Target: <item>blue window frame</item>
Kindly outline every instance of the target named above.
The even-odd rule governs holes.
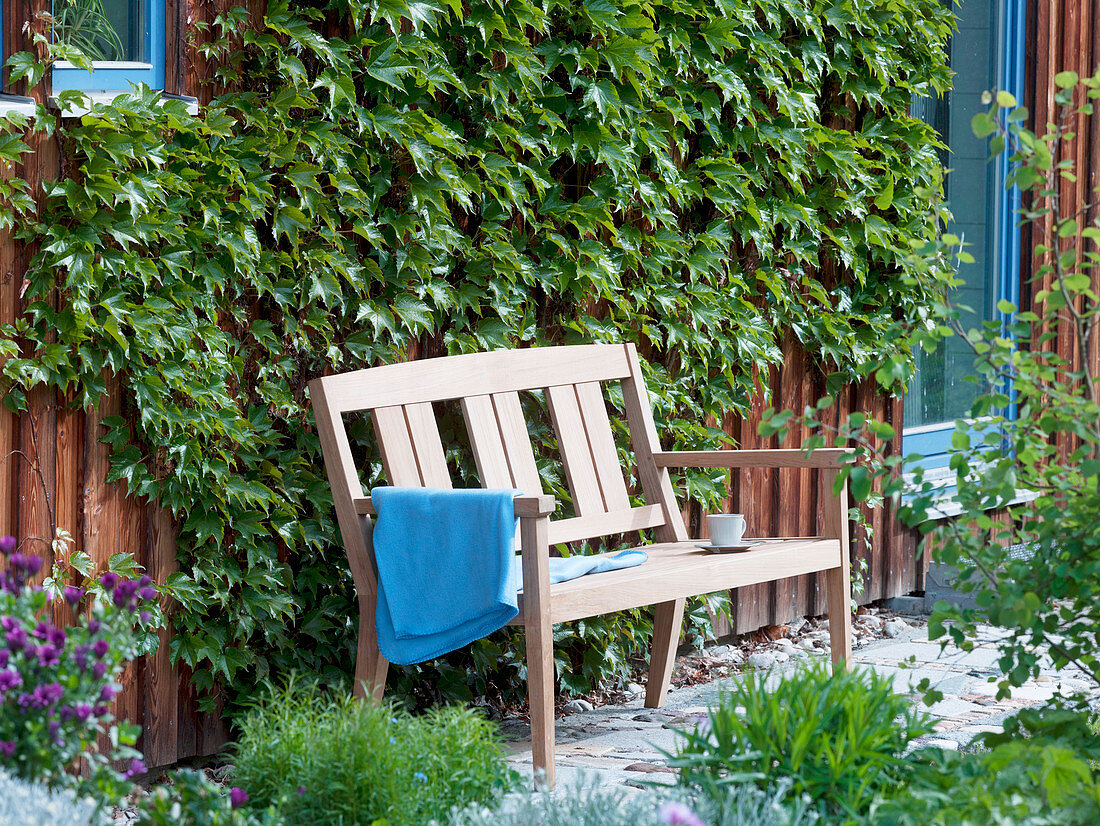
[[[951,170],[945,181],[947,199],[955,221],[948,231],[963,238],[976,262],[960,265],[958,276],[962,283],[953,299],[959,305],[971,308],[960,318],[965,329],[992,320],[1008,321],[996,308],[1002,298],[1019,305],[1021,238],[1016,218],[1020,192],[1004,189],[1008,168],[1007,152],[992,163],[988,161],[988,140],[974,138],[969,124],[973,115],[988,108],[981,103],[981,92],[995,88],[1012,92],[1020,102],[1023,98],[1026,0],[965,0],[956,9],[960,26],[950,45],[950,63],[955,76],[952,89],[941,98],[916,102],[913,107],[939,131],[949,151],[943,162]],[[963,379],[974,372],[974,355],[965,343],[955,338],[944,341],[935,353],[918,355],[917,373],[906,394],[904,410],[903,452],[922,455],[925,469],[946,467],[955,419],[966,418],[979,386]]]
[[[54,0],[54,15],[59,36],[69,38],[93,59],[95,70],[91,72],[61,61],[53,67],[53,91],[77,90],[90,92],[127,90],[131,84],[144,83],[153,88],[163,89],[165,76],[165,0]]]

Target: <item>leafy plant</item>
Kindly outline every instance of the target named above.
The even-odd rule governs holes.
[[[1100,821],[1100,774],[1088,759],[1100,756],[1100,739],[1088,729],[1088,705],[1075,708],[1051,707],[1025,710],[1007,721],[1003,732],[979,736],[980,750],[961,753],[932,749],[918,751],[911,756],[916,767],[907,785],[891,792],[873,807],[869,822],[875,826],[985,826],[989,824],[1086,826]]]
[[[65,772],[79,757],[86,761],[93,775],[82,787],[107,800],[118,794],[119,780],[108,761],[131,760],[128,774],[145,772],[139,753],[131,748],[140,730],[126,721],[116,724],[108,705],[121,687],[115,682],[127,662],[148,651],[155,619],[157,591],[148,577],[124,579],[110,569],[94,581],[89,559],[73,553],[69,561],[86,578],[80,587],[66,582],[59,564],[43,587],[30,582],[42,565],[41,557],[16,551],[17,543],[13,536],[0,538],[0,550],[7,558],[7,567],[0,578],[0,766],[19,777],[56,786],[77,784],[78,778]],[[66,604],[75,616],[66,628],[54,623],[50,612]],[[99,736],[111,744],[105,751],[96,746]],[[59,540],[54,546],[64,551],[65,543]]]
[[[6,826],[55,826],[62,823],[68,826],[92,826],[97,812],[97,803],[89,798],[79,799],[71,789],[55,790],[43,784],[29,782],[10,775],[0,768],[0,822]]]
[[[246,792],[254,805],[271,806],[290,823],[302,825],[342,823],[349,826],[382,820],[390,826],[422,824],[457,805],[493,803],[517,781],[513,772],[506,767],[492,724],[473,711],[445,707],[414,718],[389,706],[359,702],[343,692],[331,696],[293,685],[271,692],[240,720],[240,735],[234,751],[234,783]]]
[[[876,795],[905,779],[910,769],[904,754],[909,741],[931,730],[927,717],[913,709],[907,698],[894,693],[892,680],[867,669],[831,673],[827,665],[816,663],[780,679],[765,673],[745,674],[709,713],[707,722],[683,733],[669,764],[681,770],[680,782],[721,800],[731,786],[750,781],[765,790],[784,779],[790,780],[793,794],[808,796],[814,806],[830,823],[858,822]]]
[[[938,602],[929,624],[929,637],[950,640],[966,651],[973,647],[977,623],[992,623],[1008,632],[998,638],[1001,697],[1039,673],[1042,655],[1049,654],[1057,668],[1073,664],[1100,686],[1100,536],[1095,515],[1100,511],[1100,383],[1093,357],[1100,307],[1096,284],[1100,261],[1100,217],[1086,223],[1099,204],[1083,186],[1078,201],[1065,203],[1062,182],[1075,180],[1071,147],[1078,124],[1093,116],[1093,101],[1100,97],[1100,73],[1088,79],[1067,71],[1056,75],[1058,119],[1039,135],[1025,128],[1027,113],[1009,93],[986,94],[992,109],[973,118],[977,136],[991,136],[992,154],[1010,153],[1007,186],[1019,186],[1025,201],[1019,217],[1039,238],[1030,309],[1021,311],[1009,302],[1001,302],[1002,321],[988,322],[982,330],[963,330],[949,298],[954,278],[945,278],[936,313],[909,333],[931,348],[950,335],[964,337],[978,357],[974,379],[981,387],[967,419],[956,422],[950,461],[956,487],[951,499],[962,510],[958,517],[934,523],[927,514],[943,493],[924,479],[919,457],[884,456],[881,439],[893,437],[893,428],[857,413],[840,428],[840,436],[856,443],[865,462],[849,467],[844,474],[857,498],[867,497],[878,479],[885,494],[897,498],[908,491],[913,497],[899,509],[899,517],[929,534],[925,546],[935,548],[935,559],[957,568],[956,588],[973,596],[978,608],[965,609]],[[960,240],[947,234],[931,245],[932,254],[947,258]],[[772,416],[761,432],[780,432],[793,413]],[[1011,505],[1012,520],[994,520],[989,511]],[[1020,490],[1035,495],[1032,501],[1012,505]],[[914,467],[914,482],[907,482],[901,470]],[[808,408],[803,421],[814,422],[817,412]],[[1059,345],[1059,338],[1068,335],[1070,350]]]
[[[202,771],[181,770],[170,773],[170,784],[159,784],[146,795],[137,800],[135,826],[177,826],[182,823],[191,826],[280,826],[284,822],[272,811],[257,813],[245,807],[247,796],[238,789],[227,789],[214,782]]]
[[[727,788],[727,793],[722,799],[696,798],[681,790],[655,787],[640,795],[619,789],[602,788],[582,782],[558,795],[535,794],[510,796],[496,808],[470,807],[455,812],[449,821],[449,826],[607,826],[691,826],[694,822],[710,826],[809,826],[819,821],[804,802],[785,796],[790,786],[781,782],[778,791],[765,792],[748,783]]]
[[[54,35],[57,41],[82,52],[89,60],[98,61],[126,60],[127,56],[120,37],[107,15],[103,0],[53,0]]]
[[[868,0],[836,12],[805,0],[652,0],[551,4],[522,0],[499,7],[436,2],[275,2],[259,16],[235,8],[201,24],[196,47],[213,68],[215,97],[198,117],[142,88],[79,120],[36,119],[34,128],[61,134],[68,177],[49,182],[39,211],[13,184],[0,217],[34,253],[26,277],[26,314],[0,330],[2,388],[11,407],[23,408],[28,390],[46,384],[87,408],[108,392],[121,395],[126,416],[107,419],[112,479],[174,513],[181,560],[168,586],[179,605],[171,656],[193,668],[200,692],[225,683],[241,698],[268,675],[301,670],[338,680],[353,662],[357,612],[303,387],[316,374],[434,354],[578,341],[637,341],[648,362],[660,429],[674,448],[710,446],[726,438],[705,422],[747,410],[758,372],[782,360],[781,339],[793,334],[815,358],[852,378],[897,348],[886,331],[932,297],[915,273],[909,252],[932,234],[940,172],[933,131],[908,113],[911,98],[948,87],[943,48],[952,17],[940,0]],[[394,679],[425,697],[516,691],[523,651],[512,632]],[[648,615],[619,617],[620,630],[590,624],[559,628],[567,689],[615,676],[641,647]],[[679,478],[693,501],[714,507],[726,493],[723,475],[702,469]],[[48,65],[21,51],[10,58],[11,80],[40,81]],[[382,471],[365,423],[358,457],[368,486]],[[0,154],[12,164],[30,150],[11,133]],[[553,464],[539,460],[547,487],[567,499]],[[471,461],[454,456],[462,480],[476,476]]]

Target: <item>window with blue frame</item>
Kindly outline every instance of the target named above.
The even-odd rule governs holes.
[[[947,230],[963,239],[975,262],[959,266],[958,277],[962,283],[952,300],[956,305],[969,308],[960,319],[965,329],[999,318],[998,301],[1006,299],[1018,305],[1020,281],[1020,231],[1015,221],[1019,193],[1005,190],[1007,155],[990,162],[987,139],[975,138],[970,127],[973,115],[989,108],[981,102],[982,91],[997,89],[1010,91],[1022,102],[1026,0],[964,0],[956,9],[959,27],[950,44],[950,63],[954,76],[953,88],[938,99],[915,102],[919,115],[936,127],[948,149],[944,164],[950,171],[945,180],[946,196],[955,222]],[[979,386],[964,379],[974,373],[974,354],[967,344],[956,337],[943,342],[934,353],[919,353],[917,371],[904,400],[903,452],[922,454],[926,470],[945,466],[955,419],[966,418]]]
[[[78,48],[93,61],[94,71],[90,72],[66,62],[58,62],[53,69],[53,92],[74,89],[85,91],[125,91],[133,83],[144,83],[155,89],[163,89],[165,73],[165,0],[54,0],[55,37]]]

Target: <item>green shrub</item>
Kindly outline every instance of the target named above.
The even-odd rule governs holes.
[[[92,798],[78,799],[74,791],[70,789],[52,790],[43,784],[33,783],[9,775],[0,769],[0,823],[4,826],[56,826],[60,824],[67,826],[90,826],[97,811],[97,804]]]
[[[817,815],[807,809],[806,801],[786,799],[784,792],[790,784],[781,785],[779,791],[765,792],[748,783],[729,787],[721,799],[692,796],[684,790],[654,788],[642,795],[621,789],[602,789],[582,783],[575,788],[554,796],[539,794],[510,796],[497,810],[473,807],[453,813],[449,826],[627,826],[665,826],[670,823],[688,826],[693,822],[684,809],[708,826],[808,826],[818,821]]]
[[[907,699],[894,693],[891,680],[866,669],[831,674],[827,665],[814,664],[778,681],[760,673],[748,675],[720,698],[718,706],[710,711],[706,725],[685,732],[669,765],[681,768],[681,782],[720,798],[731,784],[750,781],[765,789],[782,779],[790,779],[793,793],[808,795],[816,808],[833,824],[843,817],[853,820],[868,808],[876,793],[904,779],[909,768],[903,754],[909,741],[931,730],[926,715],[914,710]]]
[[[282,820],[271,810],[258,814],[243,807],[246,801],[238,791],[235,799],[232,790],[213,782],[201,771],[182,770],[172,773],[169,785],[159,785],[138,801],[135,826],[281,826]]]
[[[1025,710],[1007,720],[1003,732],[984,734],[977,739],[978,750],[964,754],[936,749],[921,750],[910,756],[916,766],[905,788],[888,793],[873,806],[870,821],[875,826],[986,826],[993,823],[1019,826],[1095,826],[1100,820],[1100,776],[1095,759],[1100,756],[1100,739],[1092,729],[1087,705],[1064,701],[1058,705]]]
[[[385,819],[390,826],[422,824],[457,805],[491,803],[516,784],[517,776],[506,767],[492,724],[473,711],[456,708],[437,709],[416,718],[385,704],[363,703],[347,695],[327,695],[317,690],[293,686],[272,691],[240,720],[241,733],[235,749],[234,781],[258,806],[272,805],[295,826],[351,826]]]

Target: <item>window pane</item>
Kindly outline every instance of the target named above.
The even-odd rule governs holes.
[[[995,297],[997,293],[997,244],[997,220],[1002,195],[997,165],[988,161],[988,140],[975,138],[969,122],[975,113],[989,109],[981,104],[981,93],[998,86],[998,18],[1004,3],[984,0],[965,0],[956,10],[960,28],[950,44],[950,64],[955,75],[952,89],[938,100],[917,102],[913,110],[937,128],[950,150],[944,161],[950,171],[945,182],[946,196],[955,221],[946,231],[962,237],[976,262],[960,265],[958,274],[962,284],[951,300],[963,310],[960,320],[965,330],[995,318]],[[974,355],[968,346],[956,337],[943,342],[935,353],[920,353],[917,362],[917,375],[907,391],[904,413],[906,429],[946,422],[966,416],[979,387],[964,378],[974,374]]]
[[[147,62],[145,7],[147,0],[54,0],[55,34],[58,40],[75,46],[94,61],[126,61]]]

